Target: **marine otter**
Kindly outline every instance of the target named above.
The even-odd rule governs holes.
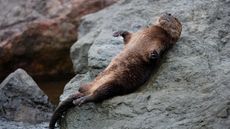
[[[122,36],[124,40],[125,45],[123,50],[114,58],[104,71],[103,71],[91,82],[87,84],[81,86],[75,94],[71,95],[65,100],[60,103],[56,109],[51,119],[49,126],[50,129],[54,129],[56,121],[62,116],[64,112],[68,110],[69,108],[89,102],[100,102],[115,96],[124,95],[135,91],[139,87],[145,83],[149,78],[155,65],[159,58],[162,54],[164,52],[179,39],[182,30],[182,26],[180,22],[174,17],[170,14],[164,14],[158,18],[157,22],[149,27],[142,29],[135,33],[131,33],[127,31],[118,31],[113,34],[114,37]]]

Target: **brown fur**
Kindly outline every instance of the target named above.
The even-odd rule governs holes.
[[[135,33],[131,33],[126,31],[119,31],[114,34],[115,37],[122,36],[124,40],[125,45],[123,50],[113,59],[106,69],[97,76],[91,83],[81,86],[78,92],[72,95],[68,98],[59,104],[52,117],[50,123],[49,128],[53,129],[57,120],[61,117],[66,110],[76,105],[80,105],[84,103],[91,102],[99,102],[110,98],[115,96],[127,94],[135,91],[139,87],[145,83],[149,78],[153,69],[158,58],[169,46],[173,44],[179,39],[182,28],[180,22],[170,14],[163,14],[157,21],[157,23],[147,28],[142,29]]]

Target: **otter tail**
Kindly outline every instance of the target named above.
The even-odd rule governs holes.
[[[75,94],[69,97],[65,100],[60,103],[57,107],[52,116],[49,124],[49,129],[54,129],[55,127],[56,122],[60,119],[65,111],[66,111],[70,108],[74,107],[75,105],[73,103],[73,99],[74,101],[77,97],[77,95]]]

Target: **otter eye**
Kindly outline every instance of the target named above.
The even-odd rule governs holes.
[[[172,16],[170,15],[172,14],[168,13],[169,16]]]

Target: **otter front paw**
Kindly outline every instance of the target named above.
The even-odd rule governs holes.
[[[120,36],[124,37],[130,32],[124,31],[116,31],[118,32],[114,32],[113,35],[115,37],[119,37]]]

